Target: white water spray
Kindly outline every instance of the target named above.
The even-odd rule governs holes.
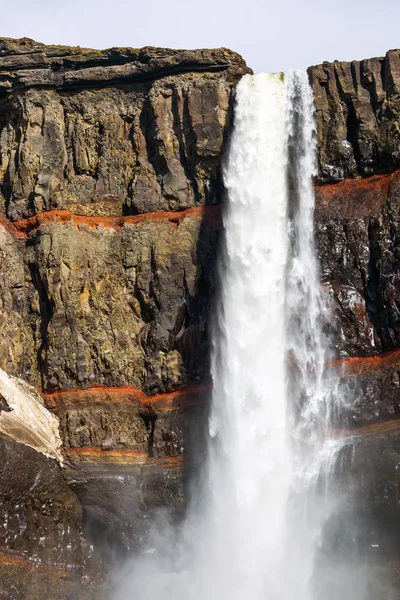
[[[235,125],[224,179],[229,199],[224,222],[226,242],[220,265],[221,293],[212,369],[214,386],[210,434],[218,438],[211,451],[209,481],[211,495],[209,499],[210,547],[218,549],[211,565],[213,579],[219,580],[218,590],[211,597],[219,598],[226,581],[226,565],[230,569],[228,597],[241,598],[250,591],[255,598],[262,598],[267,588],[271,599],[279,597],[286,557],[281,537],[285,535],[286,509],[291,478],[288,415],[286,401],[285,322],[285,273],[288,249],[287,218],[287,158],[285,86],[280,75],[263,75],[245,77],[238,86]]]
[[[209,454],[200,495],[192,504],[172,549],[165,540],[160,542],[156,553],[138,561],[120,597],[149,600],[160,595],[166,600],[237,600],[249,597],[253,600],[312,600],[316,557],[328,511],[326,496],[317,485],[323,473],[327,474],[336,454],[335,444],[327,440],[331,412],[330,397],[323,380],[325,354],[321,326],[322,302],[314,247],[313,224],[314,125],[312,93],[305,74],[294,72],[284,78],[279,75],[246,75],[237,86],[235,121],[224,177],[228,200],[224,221],[225,233],[219,268],[221,287],[213,336],[212,374],[214,387],[210,421]]]

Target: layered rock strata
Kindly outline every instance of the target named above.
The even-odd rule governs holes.
[[[184,509],[187,477],[202,461],[202,428],[207,412],[209,384],[207,320],[215,289],[215,270],[223,200],[221,160],[231,127],[234,85],[249,70],[239,56],[227,50],[175,51],[152,48],[99,51],[45,46],[29,40],[0,40],[0,367],[12,375],[18,375],[41,392],[45,407],[60,419],[63,466],[6,436],[1,437],[0,504],[5,525],[0,533],[0,597],[39,599],[45,590],[57,589],[58,598],[99,596],[104,566],[142,542],[158,507],[168,507],[178,518]],[[328,371],[351,399],[339,433],[358,440],[354,472],[363,471],[362,503],[366,522],[376,524],[374,531],[383,532],[382,519],[396,524],[400,360],[399,356],[398,263],[399,198],[398,119],[399,51],[390,51],[386,58],[354,63],[328,63],[309,69],[317,108],[319,176],[316,191],[316,227],[322,279],[333,315],[325,325],[334,345]]]
[[[184,508],[186,471],[201,460],[201,450],[193,451],[206,413],[209,381],[207,329],[207,314],[213,294],[217,240],[221,226],[220,204],[222,199],[221,159],[231,126],[234,85],[249,70],[239,56],[225,49],[194,51],[113,49],[102,52],[77,48],[50,47],[28,40],[0,40],[0,367],[11,375],[17,375],[41,392],[45,407],[59,418],[63,467],[5,436],[0,450],[5,468],[0,475],[0,501],[4,514],[4,540],[0,540],[0,596],[36,599],[56,589],[58,598],[98,597],[104,565],[111,566],[114,559],[142,542],[157,507],[169,507],[178,516]],[[15,461],[22,452],[29,454],[22,479]],[[14,479],[10,480],[8,470],[15,468]]]
[[[309,69],[310,80],[314,90],[318,131],[319,182],[333,182],[342,180],[348,177],[365,176],[400,167],[400,154],[399,150],[400,138],[399,120],[400,116],[400,50],[390,50],[385,57],[349,62],[324,63]]]
[[[399,480],[397,467],[399,460],[399,378],[400,374],[398,329],[399,325],[399,173],[400,161],[399,118],[400,51],[392,49],[385,57],[347,63],[326,63],[309,69],[310,80],[314,88],[318,131],[318,183],[331,183],[317,187],[316,225],[322,277],[333,314],[326,326],[335,347],[329,370],[333,384],[339,377],[339,387],[342,397],[342,419],[338,426],[347,429],[348,444],[344,451],[347,472],[346,489],[353,494],[358,521],[362,522],[360,543],[370,562],[373,557],[393,558],[398,556],[399,546],[397,537]]]

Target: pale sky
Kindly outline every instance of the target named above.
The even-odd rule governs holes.
[[[115,46],[140,47],[146,45],[181,48],[208,48],[224,46],[238,51],[255,71],[279,71],[291,68],[302,68],[328,60],[351,60],[383,55],[388,49],[400,48],[400,0],[195,0],[0,0],[0,37],[29,37],[45,43],[86,46],[100,49]]]

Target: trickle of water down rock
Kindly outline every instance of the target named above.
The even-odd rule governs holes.
[[[344,444],[331,436],[332,418],[340,407],[340,398],[323,377],[328,348],[322,329],[323,313],[326,309],[320,286],[313,231],[314,206],[315,142],[314,104],[306,73],[296,71],[285,74],[245,75],[237,86],[234,128],[224,169],[224,182],[227,193],[223,240],[219,262],[220,287],[212,333],[212,364],[213,392],[209,423],[207,460],[179,532],[157,533],[154,544],[131,566],[117,597],[141,599],[208,600],[290,600],[322,600],[333,597],[331,588],[321,592],[317,574],[324,550],[324,531],[340,500],[331,483],[331,475]]]

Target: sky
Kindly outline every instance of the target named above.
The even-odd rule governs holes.
[[[46,43],[98,48],[121,46],[141,47],[147,45],[180,48],[201,48],[226,47],[239,52],[254,71],[282,71],[292,68],[304,69],[327,60],[352,60],[384,55],[388,49],[400,48],[400,0],[195,0],[0,0],[0,37],[28,37]]]

